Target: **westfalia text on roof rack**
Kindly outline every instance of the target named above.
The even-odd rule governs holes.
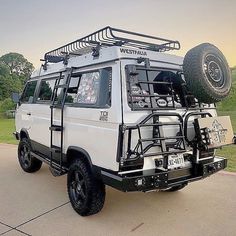
[[[175,40],[171,40],[163,38],[132,32],[114,28],[108,26],[91,34],[53,50],[46,53],[44,57],[45,61],[50,62],[56,62],[63,61],[65,54],[71,54],[75,53],[81,55],[87,53],[97,46],[109,47],[110,46],[120,46],[154,51],[159,52],[163,52],[173,50],[180,50],[180,43]],[[132,36],[132,38],[128,37]]]

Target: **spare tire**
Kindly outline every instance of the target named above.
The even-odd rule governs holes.
[[[207,43],[203,43],[195,47],[188,51],[184,59],[183,65],[183,69],[184,75],[186,81],[187,89],[197,98],[199,102],[206,103],[210,104],[211,103],[219,102],[229,94],[231,87],[232,81],[231,76],[231,72],[227,62],[223,54],[218,48],[211,44]]]

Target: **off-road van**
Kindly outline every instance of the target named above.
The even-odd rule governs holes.
[[[227,163],[226,159],[215,155],[215,149],[234,142],[234,138],[230,118],[217,116],[215,103],[221,100],[228,95],[231,87],[231,73],[225,58],[215,46],[205,43],[190,50],[184,58],[166,53],[168,51],[180,49],[180,42],[107,27],[85,37],[46,53],[44,57],[44,62],[40,69],[35,71],[29,79],[17,104],[15,137],[20,140],[18,150],[18,159],[23,170],[30,173],[40,170],[43,161],[48,164],[53,175],[58,176],[66,174],[69,198],[73,207],[80,215],[85,216],[97,213],[102,209],[105,198],[105,184],[123,191],[141,191],[145,192],[154,190],[175,191],[182,189],[190,182],[202,179],[226,167]]]

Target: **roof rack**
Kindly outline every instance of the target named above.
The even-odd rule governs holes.
[[[65,55],[71,54],[78,55],[82,55],[89,52],[94,52],[95,48],[103,46],[104,47],[117,46],[121,46],[141,49],[154,51],[159,52],[163,52],[173,50],[180,50],[180,44],[178,41],[161,38],[133,32],[128,31],[114,28],[108,26],[91,34],[53,50],[46,53],[43,59],[47,62],[51,62],[55,63],[64,60]],[[134,38],[127,38],[131,36]],[[151,42],[147,42],[147,40]]]

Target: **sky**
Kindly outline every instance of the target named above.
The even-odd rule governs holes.
[[[147,34],[172,39],[179,40],[181,44],[181,50],[173,52],[178,55],[184,56],[188,50],[197,45],[204,42],[210,42],[217,46],[224,54],[230,66],[236,66],[236,0],[168,0],[70,0],[0,0],[0,56],[10,52],[17,52],[22,54],[38,68],[41,64],[40,59],[44,57],[44,53],[62,45],[80,38],[99,29],[109,25],[114,27]]]

